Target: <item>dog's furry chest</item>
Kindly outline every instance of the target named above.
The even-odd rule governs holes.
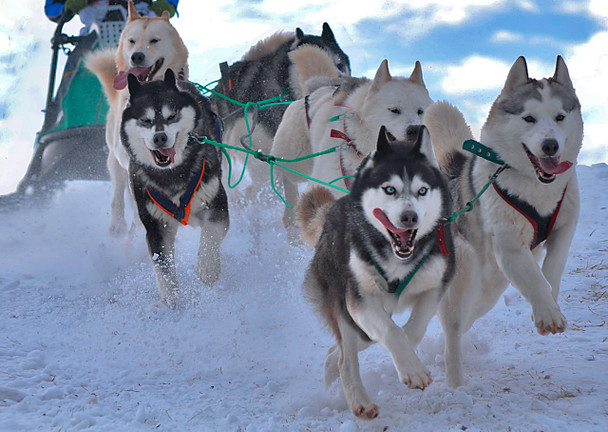
[[[398,314],[410,307],[415,298],[420,294],[430,290],[440,288],[443,282],[447,266],[446,260],[440,256],[430,256],[420,268],[415,273],[403,292],[398,297],[393,293],[389,292],[387,279],[374,267],[370,265],[353,250],[349,262],[349,267],[356,281],[360,297],[368,296],[381,297],[384,309],[391,314]],[[390,269],[387,278],[403,280],[414,271],[415,265],[406,266],[400,265]]]

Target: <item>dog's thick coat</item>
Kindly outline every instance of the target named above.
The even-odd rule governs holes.
[[[302,96],[302,82],[301,73],[334,77],[342,75],[350,76],[350,65],[348,57],[339,46],[329,25],[324,22],[321,36],[307,35],[299,28],[294,32],[279,32],[257,43],[238,61],[230,65],[224,64],[222,68],[222,77],[215,89],[217,92],[241,103],[258,102],[282,96],[287,100],[296,100]],[[255,128],[251,137],[253,149],[268,153],[271,148],[273,138],[285,110],[286,105],[275,105],[260,110],[257,114],[257,123],[254,122],[254,106],[249,109],[249,126]],[[224,142],[233,146],[250,145],[249,139],[240,139],[248,134],[243,108],[219,96],[214,96],[212,100],[216,105],[216,110],[223,120],[225,125]],[[253,179],[249,193],[258,193],[261,184],[268,184],[268,168],[258,163],[248,164],[248,172]],[[329,60],[330,66],[319,62],[306,63],[311,46],[321,50]],[[290,56],[296,52],[304,66],[296,68]],[[242,152],[230,152],[232,157],[242,161]]]
[[[125,205],[125,193],[127,189],[129,158],[120,141],[120,129],[121,117],[129,96],[126,88],[128,75],[133,74],[142,81],[161,80],[169,68],[182,79],[188,79],[188,51],[177,31],[169,22],[169,14],[165,10],[161,17],[141,17],[130,0],[127,23],[121,35],[118,48],[95,51],[88,56],[85,64],[99,79],[108,98],[109,108],[106,124],[106,141],[108,148],[107,166],[112,184],[112,199],[111,204],[112,218],[110,233],[114,235],[121,235],[126,232]]]
[[[128,79],[129,101],[122,113],[120,133],[122,145],[130,159],[129,177],[139,216],[146,230],[146,239],[156,275],[159,292],[164,303],[173,308],[178,297],[174,242],[178,226],[185,224],[201,228],[197,273],[204,283],[211,284],[219,278],[221,268],[219,248],[229,226],[227,197],[221,182],[221,154],[216,148],[198,141],[194,137],[206,136],[212,139],[220,139],[216,134],[218,120],[209,103],[192,84],[184,81],[176,82],[173,72],[168,70],[164,80],[141,83],[131,74]]]
[[[417,61],[410,78],[391,76],[386,59],[380,65],[373,80],[350,78],[334,80],[311,78],[307,83],[312,87],[310,95],[291,104],[287,109],[275,136],[271,153],[277,157],[292,159],[326,150],[342,144],[345,150],[291,164],[290,167],[304,174],[326,182],[354,174],[362,159],[374,149],[375,138],[381,126],[386,126],[390,141],[404,141],[408,139],[408,127],[422,124],[424,110],[432,103],[423,80],[421,64]],[[294,205],[298,198],[298,184],[305,181],[304,177],[286,171],[281,173],[287,202]],[[283,223],[287,229],[295,224],[292,210],[286,206],[283,217]],[[347,179],[334,184],[348,189],[351,180]],[[324,53],[318,52],[316,56],[321,63]],[[343,196],[342,192],[332,189],[335,196]]]
[[[401,381],[411,388],[425,389],[431,382],[430,374],[417,357],[414,350],[422,338],[429,321],[435,314],[445,287],[452,275],[455,259],[450,227],[444,227],[444,234],[440,234],[443,216],[450,210],[451,204],[447,183],[436,164],[428,134],[422,125],[417,141],[408,143],[397,142],[389,143],[384,128],[380,130],[376,151],[364,159],[358,171],[350,194],[337,200],[322,187],[316,186],[303,194],[295,210],[303,233],[310,244],[317,242],[315,252],[306,272],[303,284],[305,295],[334,334],[337,343],[328,351],[325,366],[325,383],[328,387],[336,378],[341,377],[345,397],[354,415],[364,419],[372,419],[378,415],[378,406],[370,402],[361,381],[357,353],[377,341],[389,351]],[[401,329],[392,319],[392,315],[403,312],[407,307],[412,309],[408,322]]]
[[[538,80],[529,78],[525,59],[521,56],[511,68],[502,91],[493,104],[481,131],[480,142],[494,150],[509,167],[498,176],[495,185],[483,194],[474,210],[458,219],[457,224],[467,241],[457,251],[457,273],[440,307],[440,317],[446,338],[445,355],[448,383],[452,388],[463,384],[461,336],[473,325],[475,320],[484,315],[493,307],[510,282],[531,304],[535,326],[540,334],[564,332],[567,322],[557,303],[561,277],[577,222],[579,209],[579,193],[575,165],[582,141],[583,125],[580,106],[564,61],[558,56],[554,77]],[[462,142],[473,137],[461,113],[448,103],[440,102],[428,108],[425,122],[429,128],[441,168],[451,177],[456,208],[461,208],[478,193],[499,165],[462,151]],[[546,253],[542,266],[538,264],[544,249]],[[545,240],[543,233],[550,233]]]

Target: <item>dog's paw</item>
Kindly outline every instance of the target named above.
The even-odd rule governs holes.
[[[542,314],[540,313],[534,313],[533,316],[538,333],[544,336],[551,334],[563,333],[565,331],[567,324],[567,320],[561,312],[558,306],[552,310],[549,310]]]
[[[127,233],[127,225],[125,221],[114,221],[116,222],[112,222],[111,227],[110,225],[109,232],[110,236],[117,238],[121,238],[125,236]]]
[[[411,372],[402,377],[400,377],[400,381],[408,386],[409,389],[416,389],[423,390],[429,386],[432,382],[431,374],[426,368],[422,367],[419,371]]]
[[[371,420],[377,417],[379,413],[379,407],[375,404],[371,403],[363,404],[359,404],[353,403],[352,410],[353,414],[358,418],[365,420]]]

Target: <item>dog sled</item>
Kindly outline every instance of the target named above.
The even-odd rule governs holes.
[[[120,34],[126,22],[128,12],[121,6],[110,6],[102,22],[94,24],[91,28],[91,32],[85,35],[69,35],[63,32],[64,25],[72,18],[72,14],[64,12],[59,19],[51,41],[52,52],[43,124],[34,141],[34,153],[24,176],[19,183],[15,192],[0,197],[0,208],[10,204],[39,201],[51,195],[67,181],[74,180],[110,180],[106,166],[107,150],[105,139],[105,124],[108,105],[102,89],[97,79],[84,65],[84,55],[92,50],[118,45]],[[56,86],[60,53],[67,56],[64,71],[60,83]]]

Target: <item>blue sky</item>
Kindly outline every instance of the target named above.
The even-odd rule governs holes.
[[[181,0],[179,7],[180,17],[171,20],[184,39],[190,51],[190,79],[204,84],[218,78],[220,61],[237,61],[251,45],[279,30],[292,31],[299,26],[307,33],[319,34],[324,20],[329,23],[344,51],[350,56],[353,75],[371,77],[383,59],[388,59],[392,75],[410,75],[416,60],[421,61],[426,84],[433,100],[448,100],[459,107],[476,132],[481,127],[492,102],[501,89],[510,67],[520,54],[526,56],[531,77],[539,78],[553,75],[556,55],[564,56],[582,106],[585,123],[585,140],[579,163],[608,162],[608,2],[604,0],[556,0],[552,1],[512,0],[415,0],[404,1],[300,0],[224,0],[216,2],[193,0]],[[24,0],[18,3],[1,0],[3,13],[0,17],[0,186],[18,181],[27,166],[35,133],[41,125],[50,52],[48,41],[55,26],[44,17],[42,0]],[[76,18],[68,28],[78,32],[79,24]]]

